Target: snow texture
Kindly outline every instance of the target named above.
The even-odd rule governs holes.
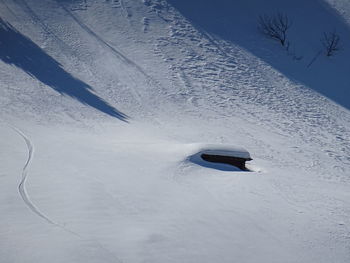
[[[350,73],[350,5],[348,0],[251,0],[247,1],[123,0],[0,0],[0,261],[5,263],[120,262],[136,263],[185,262],[293,263],[297,262],[350,263]],[[294,21],[289,33],[290,48],[286,50],[276,42],[261,35],[257,29],[257,17],[262,14],[273,14],[279,11],[287,14]],[[208,150],[254,158],[247,166],[251,172],[242,172],[232,166],[198,161],[198,153]],[[323,54],[320,39],[324,33],[335,30],[341,35],[342,50],[330,59]]]

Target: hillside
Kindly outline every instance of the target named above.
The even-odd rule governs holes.
[[[349,62],[350,54],[350,4],[344,0],[310,1],[294,0],[242,1],[126,0],[0,0],[0,168],[0,253],[3,262],[282,262],[349,262],[350,258],[350,88]],[[195,162],[191,158],[202,145],[233,145],[247,149],[254,159],[248,163],[249,173]],[[288,38],[291,44],[288,52],[276,42],[261,35],[257,29],[257,18],[263,14],[271,14],[281,11],[294,20]],[[307,67],[322,47],[320,42],[323,32],[334,30],[341,36],[342,49],[334,57],[318,56],[312,66]]]

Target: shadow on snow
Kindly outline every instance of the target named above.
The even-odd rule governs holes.
[[[186,160],[200,166],[216,170],[228,172],[245,172],[240,169],[232,165],[223,163],[218,163],[210,162],[206,161],[201,158],[201,154],[196,154],[191,156]]]
[[[350,32],[348,24],[324,0],[268,0],[264,1],[258,0],[207,0],[199,1],[177,0],[167,0],[170,4],[178,10],[201,31],[239,45],[272,66],[290,79],[303,84],[320,93],[349,109],[350,109],[350,90],[349,86],[350,80],[350,47]],[[278,12],[286,13],[293,22],[289,32],[290,50],[297,56],[303,56],[302,60],[296,62],[276,41],[274,47],[272,41],[263,37],[257,30],[258,24],[257,22],[259,15],[272,15]],[[324,33],[335,30],[340,35],[343,49],[333,58],[321,56],[308,68],[307,66],[323,47],[320,41]]]
[[[38,46],[28,38],[20,33],[12,26],[0,18],[0,59],[8,64],[14,65],[53,89],[60,93],[71,97],[86,105],[88,105],[106,114],[126,122],[128,117],[123,113],[119,111],[101,98],[93,93],[92,87],[68,73],[63,68],[57,61],[47,54]]]

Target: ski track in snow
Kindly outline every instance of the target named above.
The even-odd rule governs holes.
[[[76,53],[69,44],[68,44],[63,40],[56,34],[53,31],[39,16],[31,6],[24,0],[17,0],[13,1],[15,2],[20,6],[24,13],[28,14],[33,23],[39,25],[42,29],[44,33],[43,36],[45,38],[44,42],[51,38],[57,41],[58,47],[66,52],[71,56],[75,56],[76,58]],[[15,17],[18,21],[22,20],[19,18],[24,15],[22,14],[17,14],[4,0],[0,0],[3,5],[7,8],[14,18]]]
[[[27,206],[31,211],[50,224],[61,229],[66,232],[84,241],[89,241],[95,244],[97,247],[111,255],[115,262],[123,262],[116,257],[113,253],[102,245],[97,239],[87,238],[74,231],[73,231],[62,225],[56,222],[39,210],[39,209],[33,202],[30,198],[26,188],[26,182],[28,178],[28,170],[31,164],[34,157],[34,144],[25,133],[18,128],[8,124],[8,126],[14,130],[18,135],[20,135],[25,142],[28,150],[28,156],[24,166],[22,170],[22,177],[18,187],[19,192],[22,199]]]
[[[54,33],[52,31],[40,18],[37,14],[29,5],[25,0],[15,0],[20,4],[18,4],[25,12],[27,9],[28,13],[33,21],[34,22],[40,25],[46,34],[46,37],[50,37],[50,36],[57,40],[57,41],[62,47],[70,49],[70,47],[60,38]],[[25,8],[26,10],[23,9]]]
[[[33,144],[26,134],[24,133],[19,129],[13,126],[10,126],[16,133],[22,137],[26,144],[28,151],[28,157],[24,166],[23,165],[22,173],[22,177],[20,182],[18,186],[18,189],[22,199],[31,211],[39,216],[49,223],[53,225],[57,226],[59,225],[49,218],[49,217],[39,210],[37,206],[32,202],[28,193],[26,189],[26,183],[28,176],[28,169],[30,166],[34,156],[34,146]]]
[[[147,19],[142,20],[145,43],[153,45],[155,54],[164,61],[167,82],[162,79],[163,71],[149,70],[150,61],[141,60],[137,53],[131,54],[135,47],[126,47],[122,34],[131,35],[126,38],[131,45],[139,42],[137,30],[133,33],[134,25],[140,25],[140,18],[146,18],[145,13],[139,18],[136,9],[133,9],[133,1],[113,0],[111,8],[117,7],[119,19],[110,23],[115,26],[117,22],[129,23],[130,28],[115,27],[122,30],[119,38],[110,37],[101,25],[95,25],[92,19],[94,14],[89,12],[87,4],[83,9],[72,9],[70,4],[59,0],[52,2],[71,26],[66,42],[63,42],[73,52],[76,51],[77,59],[84,59],[84,56],[80,57],[80,42],[74,42],[75,32],[83,35],[86,40],[86,57],[94,55],[89,47],[98,48],[104,58],[123,73],[118,74],[115,83],[122,83],[128,89],[128,101],[137,103],[154,121],[158,113],[153,107],[163,107],[161,95],[173,99],[177,107],[184,107],[178,112],[175,110],[170,121],[180,123],[173,127],[164,122],[164,130],[172,128],[169,137],[186,141],[191,135],[176,135],[181,130],[182,113],[197,115],[204,129],[213,116],[221,119],[212,123],[223,127],[212,130],[224,134],[207,134],[198,128],[198,133],[191,140],[218,139],[222,136],[222,143],[228,142],[229,136],[244,135],[242,142],[251,147],[262,167],[270,164],[274,167],[265,167],[261,175],[255,177],[272,189],[253,183],[253,176],[242,176],[241,180],[237,175],[238,193],[243,193],[237,205],[232,197],[236,188],[220,185],[231,180],[222,177],[206,176],[206,171],[197,178],[197,169],[202,169],[185,160],[179,161],[161,175],[163,179],[164,175],[182,191],[208,202],[206,210],[193,216],[193,219],[201,218],[195,223],[204,238],[207,233],[218,235],[218,248],[226,245],[225,238],[219,231],[226,231],[237,224],[239,230],[240,222],[233,222],[242,219],[242,225],[253,228],[250,233],[265,236],[261,243],[268,245],[270,239],[282,247],[287,243],[308,249],[316,255],[323,249],[340,252],[346,256],[348,250],[342,253],[341,246],[349,245],[348,207],[350,207],[345,195],[326,192],[327,185],[319,182],[325,188],[316,189],[317,184],[308,191],[307,184],[315,178],[329,178],[333,185],[342,179],[345,183],[349,182],[346,170],[350,163],[349,127],[342,124],[349,124],[347,115],[333,116],[340,111],[326,103],[327,112],[320,102],[325,102],[307,89],[300,91],[303,86],[284,80],[283,76],[268,70],[270,68],[261,62],[245,55],[240,49],[198,28],[195,28],[185,19],[172,10],[165,19],[161,15],[162,8],[167,8],[159,4],[163,0],[143,1],[168,23],[160,35],[154,16],[147,14]],[[36,148],[30,137],[18,128],[10,126],[25,142],[27,156],[17,188],[24,203],[31,211],[24,207],[25,214],[33,217],[43,224],[49,223],[48,227],[72,235],[67,237],[97,250],[108,257],[108,262],[123,262],[115,255],[140,256],[139,261],[151,261],[143,255],[154,257],[153,261],[162,261],[162,256],[170,259],[173,252],[175,257],[180,253],[191,261],[191,246],[196,248],[197,241],[201,248],[208,249],[208,253],[221,257],[227,250],[229,256],[234,247],[223,248],[224,253],[205,248],[202,237],[193,237],[188,233],[189,239],[183,238],[182,228],[184,224],[192,222],[192,210],[182,218],[179,216],[187,207],[175,203],[174,200],[165,198],[164,204],[170,202],[175,205],[168,221],[163,211],[159,210],[162,216],[158,218],[156,208],[151,216],[144,203],[138,201],[139,196],[135,194],[135,200],[130,192],[121,192],[122,204],[132,208],[125,213],[125,233],[123,233],[123,211],[101,205],[102,201],[81,211],[87,212],[87,218],[91,221],[84,222],[82,217],[67,227],[62,218],[66,214],[62,213],[55,221],[48,216],[57,206],[45,206],[25,189],[33,178],[29,172]],[[6,9],[19,20],[22,15],[30,22],[22,28],[33,27],[40,32],[40,38],[48,39],[63,49],[59,37],[66,38],[55,30],[55,25],[41,15],[42,9],[33,0],[13,0],[19,6],[11,5],[9,1],[0,0]],[[204,219],[214,210],[223,213],[216,220],[229,223],[205,232],[212,224]],[[293,181],[292,172],[300,170],[302,175],[310,176],[305,181]],[[118,242],[131,244],[130,251],[118,250]],[[116,191],[124,190],[107,188],[104,194],[115,198]],[[107,227],[90,231],[93,224],[107,223]],[[257,207],[253,202],[257,195],[264,199]],[[142,229],[144,223],[148,219],[157,227],[153,229],[147,225]],[[243,253],[254,248],[255,241],[242,250]],[[153,235],[170,239],[161,239],[159,243],[154,243]],[[88,218],[91,210],[99,216],[97,221],[92,217]],[[113,225],[122,230],[116,235],[111,230]],[[91,179],[105,186],[104,182],[93,176]],[[159,104],[152,105],[155,100],[150,100],[154,93]],[[101,193],[94,187],[91,197]],[[60,173],[63,179],[67,174],[65,167]],[[139,225],[130,225],[137,220],[144,221]],[[184,118],[184,126],[192,119]],[[246,207],[244,200],[247,199],[251,207]],[[277,220],[265,225],[265,220]],[[188,207],[195,204],[190,199]],[[280,176],[273,174],[280,169]],[[85,191],[84,180],[80,182]],[[81,234],[69,229],[68,227],[81,232]],[[35,183],[43,185],[37,178]],[[65,56],[69,50],[62,50]],[[291,215],[284,223],[285,216]],[[69,201],[81,202],[72,198]],[[153,36],[158,41],[152,42]],[[65,114],[72,114],[68,109]],[[158,196],[153,200],[158,203]],[[258,256],[261,250],[255,251]],[[271,76],[263,74],[271,72]],[[260,130],[268,130],[258,134]],[[151,61],[154,65],[158,60]],[[92,74],[99,71],[89,71]]]
[[[122,60],[126,64],[135,68],[147,78],[150,79],[151,77],[137,64],[119,51],[114,47],[112,46],[103,39],[89,27],[70,11],[62,4],[60,2],[59,4],[75,22],[85,31],[94,38],[101,44],[105,46],[112,51],[112,52],[117,58]]]
[[[145,82],[150,86],[155,86],[162,89],[162,86],[159,82],[149,75],[146,72],[142,67],[135,62],[130,59],[120,51],[108,43],[100,36],[95,32],[78,17],[71,12],[64,4],[57,1],[57,3],[67,14],[70,17],[76,22],[79,27],[103,46],[110,50],[115,57],[122,61],[125,65],[130,67],[134,69],[141,74],[145,78]],[[38,15],[28,3],[24,0],[15,0],[20,7],[29,14],[33,22],[37,24],[44,30],[46,37],[51,37],[57,40],[57,41],[64,50],[71,50],[71,47],[56,35],[41,19]],[[142,105],[142,94],[138,92],[135,88],[131,88],[133,95],[140,105]],[[124,2],[120,1],[121,9],[126,13],[125,17],[129,19],[130,15],[128,12]],[[129,77],[136,83],[138,82],[134,78],[135,73],[131,72],[133,73],[129,73]],[[149,107],[146,109],[154,116],[154,111]],[[155,123],[157,121],[154,119]]]
[[[9,12],[9,14],[10,12],[12,16],[18,20],[18,17],[15,13],[4,0],[0,0],[0,1],[6,8]]]
[[[95,32],[78,17],[65,7],[62,3],[58,3],[75,22],[89,35],[93,37],[96,41],[110,50],[112,54],[122,61],[125,65],[130,67],[134,69],[138,72],[144,77],[147,84],[152,87],[153,86],[157,87],[162,90],[162,85],[155,79],[151,76],[139,65],[135,62],[129,58],[106,41],[99,35]],[[139,104],[142,105],[142,100],[143,96],[135,88],[131,88],[132,91]],[[134,78],[134,73],[129,73],[129,77],[136,83],[138,82]],[[154,116],[154,110],[147,106],[147,110]],[[157,122],[157,120],[153,118],[154,121]]]

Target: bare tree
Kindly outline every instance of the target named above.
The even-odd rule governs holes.
[[[340,50],[341,50],[340,43],[340,36],[334,31],[332,32],[324,32],[323,39],[322,37],[321,42],[325,50],[325,53],[327,57],[335,56],[333,55]]]
[[[268,37],[280,42],[281,45],[285,47],[289,47],[289,43],[287,40],[287,32],[290,27],[291,27],[292,23],[286,14],[280,13],[276,13],[278,14],[270,15],[263,15],[259,16],[258,21],[258,28],[261,33]]]

